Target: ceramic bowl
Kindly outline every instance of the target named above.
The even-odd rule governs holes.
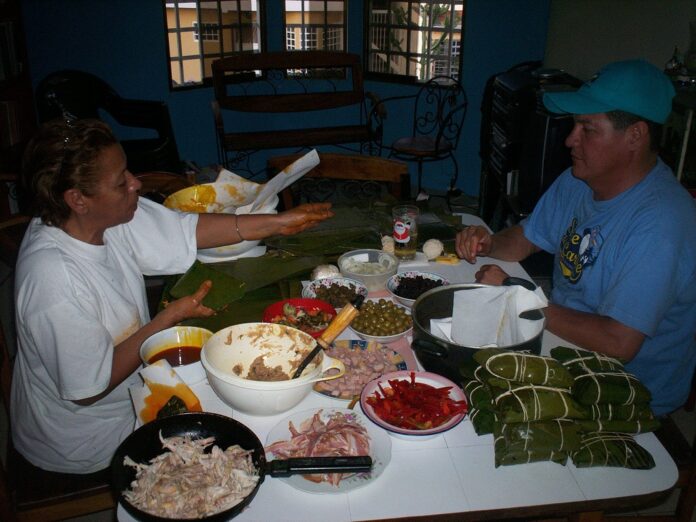
[[[263,322],[285,324],[299,329],[308,333],[314,338],[318,338],[325,330],[329,323],[336,315],[336,311],[334,307],[327,302],[320,299],[308,298],[290,298],[270,304],[264,311],[263,316]],[[297,310],[301,310],[309,314],[315,314],[319,311],[326,316],[324,322],[326,326],[319,328],[312,328],[308,322],[302,325],[294,324],[289,324],[293,321],[284,312],[286,305],[289,305]]]
[[[368,397],[377,395],[382,396],[382,389],[391,388],[389,380],[410,380],[413,373],[416,383],[422,383],[437,388],[450,387],[449,396],[453,401],[466,401],[466,397],[462,389],[450,380],[438,374],[427,372],[417,372],[406,370],[385,374],[365,385],[361,393],[360,402],[361,407],[366,416],[373,422],[386,430],[392,435],[411,440],[429,438],[449,430],[454,427],[465,418],[466,413],[458,413],[439,426],[428,429],[409,429],[396,426],[391,424],[379,416],[368,402]]]
[[[321,351],[297,379],[291,379],[295,369],[304,358],[316,345],[314,338],[306,333],[285,325],[266,323],[246,323],[228,327],[216,332],[205,344],[201,353],[201,361],[211,386],[220,399],[234,409],[253,415],[273,415],[287,411],[302,401],[312,389],[313,383],[342,377],[346,370],[342,362],[328,357]],[[258,380],[258,366],[268,369],[279,369],[281,380]]]
[[[408,271],[406,272],[398,273],[390,277],[386,284],[386,288],[395,300],[410,308],[414,303],[418,296],[414,298],[403,297],[396,292],[400,284],[406,279],[412,279],[418,277],[433,281],[434,283],[432,287],[433,288],[440,286],[448,285],[449,281],[443,277],[433,273],[417,271]],[[423,293],[431,288],[429,288],[420,293]]]
[[[140,357],[145,365],[151,363],[160,358],[165,358],[180,378],[189,386],[199,383],[205,379],[205,372],[200,361],[201,348],[213,334],[210,330],[192,326],[175,326],[154,334],[145,340],[140,348]]]
[[[344,276],[360,281],[365,285],[368,291],[376,291],[384,289],[388,279],[397,272],[399,261],[394,255],[384,251],[375,249],[358,249],[343,254],[338,260],[338,265],[341,272]]]
[[[343,277],[327,277],[312,281],[303,289],[302,296],[306,298],[318,298],[318,293],[323,295],[324,289],[334,286],[344,287],[349,289],[353,288],[356,295],[361,295],[366,298],[368,294],[367,287],[362,283],[354,279]],[[339,294],[323,298],[336,308],[342,308],[347,303],[344,297]]]

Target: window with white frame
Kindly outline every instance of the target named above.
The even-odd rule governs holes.
[[[286,27],[286,50],[296,50],[297,46],[296,45],[296,36],[294,28]]]
[[[211,65],[214,60],[246,51],[262,51],[262,41],[264,43],[261,8],[267,3],[256,0],[163,0],[164,17],[167,35],[167,48],[171,87],[175,89],[204,85],[212,76]]]
[[[194,31],[193,33],[194,37],[194,41],[204,40],[207,41],[219,41],[219,28],[218,24],[212,23],[204,23],[200,24],[194,21],[193,24]]]
[[[346,14],[346,2],[342,0],[284,0],[286,35],[286,50],[292,50],[289,46],[290,42],[287,36],[291,30],[296,36],[300,36],[300,46],[293,48],[299,50],[328,50],[341,51],[345,50]]]
[[[465,13],[465,0],[428,1],[367,0],[368,15],[366,19],[368,24],[365,33],[369,38],[365,43],[365,61],[368,73],[375,73],[397,77],[413,77],[420,81],[426,81],[436,75],[444,75],[458,77],[460,68],[462,35]]]

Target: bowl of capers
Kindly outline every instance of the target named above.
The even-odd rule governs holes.
[[[364,302],[357,317],[351,322],[350,327],[360,338],[367,340],[372,340],[384,344],[394,342],[412,331],[412,318],[408,308],[395,303],[391,299],[380,298],[378,299],[369,299]]]

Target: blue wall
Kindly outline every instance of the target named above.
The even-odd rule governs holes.
[[[124,97],[163,100],[169,105],[181,157],[205,166],[217,162],[214,131],[210,105],[213,89],[203,88],[180,92],[169,92],[162,2],[154,0],[23,0],[22,4],[29,57],[30,72],[35,86],[47,74],[60,69],[81,69],[101,77]],[[492,75],[523,61],[544,59],[550,0],[468,0],[467,5],[462,79],[469,98],[469,106],[465,128],[458,152],[460,171],[458,186],[468,194],[478,195],[480,170],[479,148],[480,106],[486,80]],[[348,51],[362,54],[363,18],[363,1],[348,1]],[[449,181],[451,167],[444,162],[427,165],[423,185],[435,191],[445,192]],[[275,50],[282,48],[282,31],[271,29],[282,27],[281,0],[269,0],[268,24],[269,28],[268,49]],[[383,98],[409,92],[413,87],[381,82],[367,82],[367,88]],[[403,127],[396,115],[400,109],[390,111],[386,128],[386,141],[392,141]],[[307,119],[308,126],[321,124],[321,115]],[[116,134],[124,138],[127,130],[115,127]]]

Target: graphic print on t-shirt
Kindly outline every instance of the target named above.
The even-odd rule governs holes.
[[[584,268],[593,265],[597,258],[603,242],[600,227],[584,228],[581,234],[577,232],[577,219],[574,218],[567,229],[560,242],[560,269],[565,279],[574,284],[580,280]]]

